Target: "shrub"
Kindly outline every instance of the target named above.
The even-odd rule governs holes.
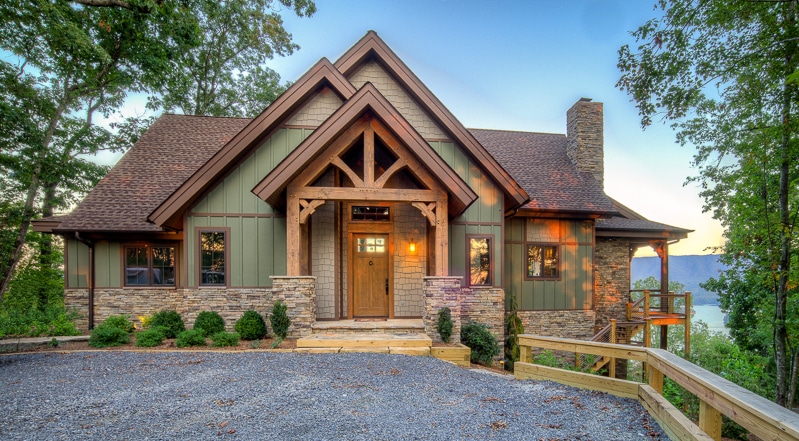
[[[210,337],[212,341],[212,346],[217,347],[233,346],[237,346],[239,342],[240,337],[239,333],[233,332],[234,333],[226,332],[221,332],[214,334]]]
[[[499,347],[496,338],[489,332],[488,327],[484,324],[474,322],[470,322],[461,328],[461,342],[471,349],[471,361],[477,363],[487,365],[491,365],[493,357],[500,354]]]
[[[201,311],[198,315],[194,323],[193,329],[199,331],[203,337],[207,337],[216,333],[225,331],[225,325],[224,320],[218,312],[208,311]]]
[[[264,338],[267,334],[267,330],[265,321],[259,313],[253,310],[247,310],[244,314],[235,324],[235,329],[239,334],[241,339],[248,340],[255,340]]]
[[[451,316],[451,311],[449,307],[445,307],[438,310],[438,319],[436,329],[444,343],[449,343],[452,335],[453,327],[453,322]]]
[[[118,346],[126,344],[130,342],[130,334],[119,328],[102,324],[101,325],[93,329],[90,335],[89,341],[89,345],[96,348],[101,348],[113,346]]]
[[[147,329],[136,334],[135,346],[140,347],[154,347],[162,344],[165,337],[165,328],[159,327],[151,327]]]
[[[194,330],[186,330],[180,333],[177,337],[175,342],[176,346],[181,348],[185,347],[198,346],[203,346],[207,345],[206,337],[202,329],[196,329],[196,325]]]
[[[505,365],[505,369],[513,371],[515,362],[519,361],[520,355],[520,348],[518,344],[518,336],[524,333],[524,326],[522,321],[517,312],[518,307],[518,303],[515,296],[510,296],[510,312],[505,321],[505,332],[506,336],[504,348]],[[524,362],[529,362],[532,360],[521,360]]]
[[[120,315],[111,315],[101,324],[118,328],[128,333],[133,333],[135,329],[133,322],[130,320],[130,316],[126,314]]]
[[[287,314],[287,306],[279,300],[274,303],[270,320],[270,324],[275,335],[281,339],[285,339],[288,333],[288,330],[291,322]]]
[[[173,310],[163,310],[155,313],[152,318],[149,325],[152,327],[164,327],[164,334],[165,338],[175,338],[181,332],[185,330],[185,326],[180,314]]]

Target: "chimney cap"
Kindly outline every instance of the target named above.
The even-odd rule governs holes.
[[[592,98],[582,97],[578,100],[581,102],[591,102],[592,100]]]

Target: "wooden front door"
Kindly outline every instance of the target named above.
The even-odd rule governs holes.
[[[353,234],[351,260],[353,280],[351,280],[352,290],[353,312],[354,318],[361,317],[388,317],[390,300],[389,271],[389,242],[387,234]]]

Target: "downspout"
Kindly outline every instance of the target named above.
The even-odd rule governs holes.
[[[88,247],[89,257],[89,278],[88,285],[89,283],[88,302],[88,329],[91,330],[94,328],[94,298],[95,290],[94,292],[95,284],[95,262],[94,243],[91,241],[80,236],[79,232],[75,231],[74,235],[75,239]]]

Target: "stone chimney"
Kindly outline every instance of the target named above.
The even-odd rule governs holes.
[[[580,171],[592,173],[604,189],[603,114],[603,104],[598,102],[592,102],[590,98],[580,98],[567,112],[567,155]]]

